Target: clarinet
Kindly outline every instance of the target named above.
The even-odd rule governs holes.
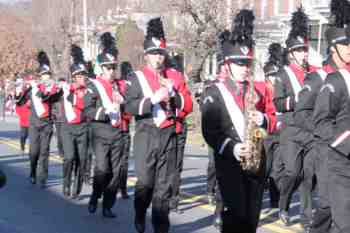
[[[175,103],[174,104],[175,98],[170,94],[173,94],[173,90],[171,89],[169,89],[169,84],[168,86],[169,79],[166,77],[164,72],[158,72],[159,77],[160,81],[160,85],[168,89],[169,100],[170,101],[166,102],[165,107],[167,112],[170,113],[170,117],[168,118],[174,119],[176,118],[176,114]]]

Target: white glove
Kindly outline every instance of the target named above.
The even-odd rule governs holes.
[[[243,146],[243,143],[238,143],[234,146],[233,155],[238,162],[242,161],[241,160],[241,156],[240,158],[242,149]]]
[[[157,104],[163,101],[167,101],[169,97],[169,93],[167,88],[163,87],[161,87],[161,88],[157,90],[151,98],[152,105],[153,104]]]
[[[251,117],[253,118],[255,122],[258,126],[262,126],[264,122],[265,116],[264,118],[264,114],[258,111],[255,111],[251,113],[250,116]]]
[[[251,151],[248,144],[244,143],[237,143],[234,147],[234,149],[233,154],[237,161],[241,161],[243,157],[244,158],[246,159],[249,158],[251,155]]]
[[[114,113],[118,113],[120,109],[120,105],[118,104],[113,104],[107,108],[106,109],[105,113],[109,115],[109,114]]]

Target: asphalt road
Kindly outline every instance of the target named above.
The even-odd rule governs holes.
[[[28,154],[21,155],[19,148],[17,120],[11,117],[5,122],[0,122],[0,169],[4,170],[8,177],[8,183],[5,188],[0,190],[0,233],[132,233],[136,232],[133,226],[133,188],[135,181],[133,174],[133,158],[130,159],[128,190],[131,196],[129,200],[118,199],[113,211],[118,214],[116,219],[103,219],[100,207],[95,215],[88,214],[87,207],[91,186],[85,186],[80,200],[65,199],[62,194],[62,160],[56,156],[55,139],[52,143],[49,172],[48,189],[42,190],[37,186],[30,184],[28,180],[29,170]],[[207,204],[206,199],[206,181],[207,151],[203,148],[193,145],[187,145],[184,163],[184,171],[182,175],[182,198],[180,209],[184,211],[183,214],[171,213],[171,233],[213,233],[218,232],[211,226],[214,207]],[[291,207],[293,225],[287,228],[283,226],[281,222],[277,220],[277,210],[266,213],[266,208],[262,212],[258,233],[282,232],[284,233],[301,232],[300,226],[297,222],[299,218],[298,214],[299,202],[296,194]],[[147,228],[148,233],[152,232],[150,213],[148,213]],[[269,200],[265,194],[264,203],[264,208],[268,206]]]

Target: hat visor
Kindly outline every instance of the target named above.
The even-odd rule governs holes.
[[[100,66],[112,65],[117,64],[119,63],[116,61],[108,61],[104,62],[102,62],[101,61]]]
[[[269,71],[265,72],[265,76],[273,76],[277,75],[278,71],[274,70]]]
[[[226,60],[232,63],[234,63],[240,66],[250,66],[252,63],[252,58],[249,57],[245,58],[230,58]]]
[[[52,74],[51,71],[41,71],[43,72],[39,72],[39,76],[47,75],[51,75]]]
[[[338,44],[344,45],[346,46],[350,44],[350,38],[348,37],[343,37],[341,38],[332,40],[331,44],[335,45]]]
[[[158,48],[149,48],[144,51],[145,54],[151,54],[155,55],[156,54],[160,54],[166,56],[168,54],[166,49],[165,48],[161,48],[157,47]]]
[[[84,70],[80,71],[77,71],[72,73],[72,77],[79,75],[87,76],[89,74]]]
[[[289,48],[288,47],[288,51],[292,51],[304,48],[304,49],[308,49],[308,45],[306,44],[297,44],[295,45],[294,45]]]

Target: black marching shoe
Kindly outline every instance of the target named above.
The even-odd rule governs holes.
[[[103,217],[108,218],[116,218],[116,216],[110,209],[104,208],[102,212],[103,216]]]
[[[170,211],[178,214],[182,214],[184,212],[179,208],[178,203],[177,201],[176,203],[170,210]]]
[[[308,226],[304,228],[304,233],[310,233],[311,232],[311,228],[312,227]]]
[[[29,179],[30,179],[30,183],[32,184],[36,184],[36,178],[31,176]]]
[[[144,233],[145,231],[145,217],[138,217],[136,214],[135,218],[135,222],[134,223],[136,229],[138,233]]]
[[[222,230],[222,224],[223,226],[221,215],[219,214],[215,214],[214,217],[213,225],[220,233]]]
[[[89,214],[90,213],[92,214],[96,212],[98,203],[97,198],[96,200],[94,199],[90,199],[88,207]]]
[[[71,195],[70,188],[71,187],[63,186],[63,194],[65,197],[69,197]]]
[[[121,190],[121,195],[122,199],[129,199],[129,194],[128,196],[127,190]]]
[[[208,198],[208,204],[214,206],[215,204],[215,195],[213,194],[209,194],[207,198]]]
[[[279,218],[283,223],[285,226],[289,226],[290,224],[290,218],[288,212],[284,210],[280,210],[279,214]]]
[[[79,196],[79,194],[75,193],[73,193],[71,197],[71,199],[77,199]]]

